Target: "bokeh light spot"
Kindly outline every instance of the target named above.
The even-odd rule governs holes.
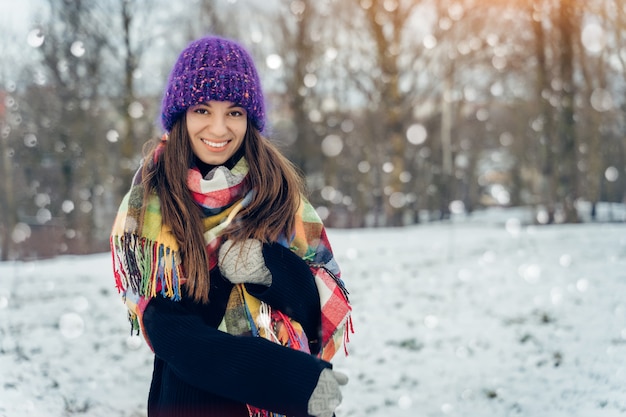
[[[342,138],[337,135],[332,134],[325,137],[322,141],[321,145],[323,154],[329,157],[335,157],[339,155],[343,149],[343,142]]]
[[[79,314],[75,313],[67,313],[62,315],[59,321],[59,328],[62,334],[65,338],[72,339],[79,337],[84,333],[84,322],[82,318]]]
[[[28,45],[34,48],[37,48],[44,44],[45,37],[40,29],[33,29],[28,33],[27,37],[27,41]]]
[[[427,138],[428,134],[427,130],[423,125],[419,124],[413,124],[408,128],[406,133],[407,139],[410,143],[415,145],[419,145],[425,142]]]

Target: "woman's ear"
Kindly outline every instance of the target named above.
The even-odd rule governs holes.
[[[163,134],[161,138],[161,142],[167,142],[169,139],[169,133],[167,132]]]

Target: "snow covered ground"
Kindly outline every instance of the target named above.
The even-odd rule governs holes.
[[[403,229],[329,230],[329,234],[352,298],[356,333],[351,338],[348,358],[337,358],[335,366],[351,375],[337,417],[493,416],[570,417],[608,417],[626,415],[626,223],[616,223],[526,227],[523,217],[509,218],[510,212],[503,217],[490,215],[444,224],[427,224]],[[108,254],[23,263],[0,263],[0,417],[122,416],[143,417],[151,371],[151,354],[138,337],[130,337],[124,308],[114,288]]]

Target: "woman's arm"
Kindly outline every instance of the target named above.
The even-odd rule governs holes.
[[[320,299],[312,272],[308,264],[289,249],[277,243],[263,245],[262,251],[265,264],[272,276],[272,282],[269,287],[255,284],[246,284],[246,288],[250,294],[272,306],[300,323],[309,340],[309,347],[312,354],[318,354],[320,347],[321,325],[321,316]]]
[[[310,342],[310,352],[327,360],[333,357],[339,347],[346,341],[350,325],[350,306],[346,289],[340,278],[340,273],[331,251],[326,236],[323,230],[317,249],[311,249],[305,260],[299,255],[277,243],[263,244],[257,240],[250,239],[230,245],[223,244],[220,250],[220,270],[224,277],[234,283],[244,283],[248,292],[301,324]],[[237,259],[237,255],[242,256],[242,260]]]
[[[202,317],[186,306],[185,300],[178,302],[158,296],[150,301],[144,313],[143,322],[146,333],[157,356],[168,363],[178,376],[190,384],[207,391],[264,409],[296,416],[307,416],[307,406],[312,393],[315,388],[322,370],[331,367],[329,363],[302,352],[290,349],[261,338],[229,335],[206,324]]]

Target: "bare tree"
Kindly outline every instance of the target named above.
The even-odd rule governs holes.
[[[17,204],[14,186],[14,178],[15,162],[13,157],[14,151],[9,141],[12,131],[15,126],[11,126],[14,99],[9,95],[3,92],[0,92],[0,137],[0,174],[2,178],[0,182],[0,191],[2,195],[0,199],[0,260],[5,261],[10,259],[13,249],[13,233],[18,222],[17,213]]]
[[[102,81],[105,77],[106,48],[108,44],[107,29],[109,25],[105,18],[109,15],[93,2],[56,2],[50,1],[50,19],[42,25],[46,40],[41,47],[42,61],[48,80],[48,86],[52,88],[59,101],[48,110],[41,109],[42,114],[47,114],[53,121],[47,133],[55,139],[54,152],[54,161],[60,173],[60,183],[48,185],[54,189],[55,205],[53,213],[64,218],[65,227],[71,232],[66,234],[67,251],[76,252],[89,251],[95,243],[97,227],[94,223],[94,207],[95,187],[102,182],[101,164],[95,163],[103,155],[101,146],[104,142],[105,97]]]
[[[539,102],[538,129],[540,133],[540,163],[541,180],[538,192],[541,197],[541,202],[545,206],[547,215],[546,223],[554,222],[556,208],[557,188],[556,163],[555,159],[558,153],[556,152],[557,146],[555,142],[554,109],[551,98],[551,92],[552,72],[553,64],[547,60],[550,53],[549,42],[550,38],[545,29],[546,19],[550,15],[550,10],[543,0],[535,0],[528,4],[528,16],[534,38],[534,55],[536,63],[535,99]]]
[[[403,212],[400,208],[400,204],[393,204],[393,196],[398,196],[406,193],[405,182],[401,180],[406,171],[405,157],[407,144],[406,133],[411,115],[406,92],[402,91],[400,87],[401,67],[399,62],[403,36],[407,24],[419,2],[398,2],[392,7],[384,7],[383,3],[376,2],[364,6],[365,10],[365,18],[374,42],[374,54],[379,65],[380,75],[374,82],[376,88],[380,93],[380,107],[385,110],[381,113],[381,125],[382,135],[379,139],[388,144],[387,154],[389,167],[387,184],[384,193],[388,198],[382,201],[385,214],[385,224],[392,226],[398,226],[403,225]]]
[[[559,199],[563,205],[564,217],[565,222],[578,222],[578,216],[575,205],[578,195],[578,156],[575,123],[575,107],[576,85],[574,78],[575,65],[574,48],[574,39],[580,35],[580,17],[577,13],[574,3],[568,0],[560,0],[557,23],[560,37],[559,47],[560,53],[559,57],[560,77],[562,83],[558,132],[560,144],[559,182],[561,189],[559,195]]]
[[[122,26],[122,40],[120,52],[123,62],[123,84],[121,113],[124,123],[124,129],[121,139],[120,159],[122,163],[120,165],[120,177],[118,182],[122,188],[128,187],[134,171],[132,162],[136,160],[138,152],[138,139],[136,135],[136,117],[134,117],[132,106],[141,106],[136,100],[135,74],[139,67],[139,59],[141,55],[145,50],[145,45],[141,45],[138,49],[135,45],[133,26],[135,18],[132,8],[133,4],[129,1],[125,0],[120,0],[120,14]]]
[[[158,105],[158,99],[139,91],[138,82],[144,77],[143,73],[153,74],[154,70],[143,71],[147,67],[156,65],[155,61],[143,63],[150,54],[150,50],[157,40],[165,38],[165,30],[162,17],[155,13],[154,3],[143,0],[119,0],[118,8],[113,9],[112,19],[120,26],[119,36],[109,36],[107,45],[115,57],[114,62],[120,70],[121,79],[116,79],[118,93],[110,99],[118,100],[118,112],[122,122],[119,128],[119,144],[114,150],[116,156],[113,160],[112,170],[118,173],[114,181],[117,194],[125,193],[138,164],[143,145],[153,134],[153,124],[149,116]],[[173,21],[177,20],[176,16],[169,16]],[[144,28],[154,28],[148,32]]]
[[[578,116],[584,128],[580,133],[580,138],[586,138],[581,154],[583,172],[587,175],[581,176],[580,194],[591,203],[591,217],[595,220],[597,202],[602,201],[620,202],[624,200],[625,171],[617,167],[624,167],[624,149],[626,144],[622,133],[626,127],[622,116],[624,104],[620,110],[619,98],[626,89],[621,81],[626,70],[624,57],[620,55],[621,40],[626,34],[626,11],[615,1],[591,1],[584,4],[585,14],[595,18],[576,40],[577,56],[577,64],[582,73],[581,100],[583,113]]]
[[[19,143],[19,139],[23,134],[19,104],[16,98],[18,93],[16,84],[17,74],[9,72],[15,63],[10,59],[3,59],[0,63],[0,99],[0,225],[0,260],[5,261],[13,257],[15,244],[13,234],[18,223],[18,197],[15,191],[15,174],[19,163],[15,157],[15,149]],[[15,36],[10,34],[5,28],[0,28],[0,35],[7,41],[7,45],[19,45]],[[4,52],[6,57],[18,52],[7,46]]]

